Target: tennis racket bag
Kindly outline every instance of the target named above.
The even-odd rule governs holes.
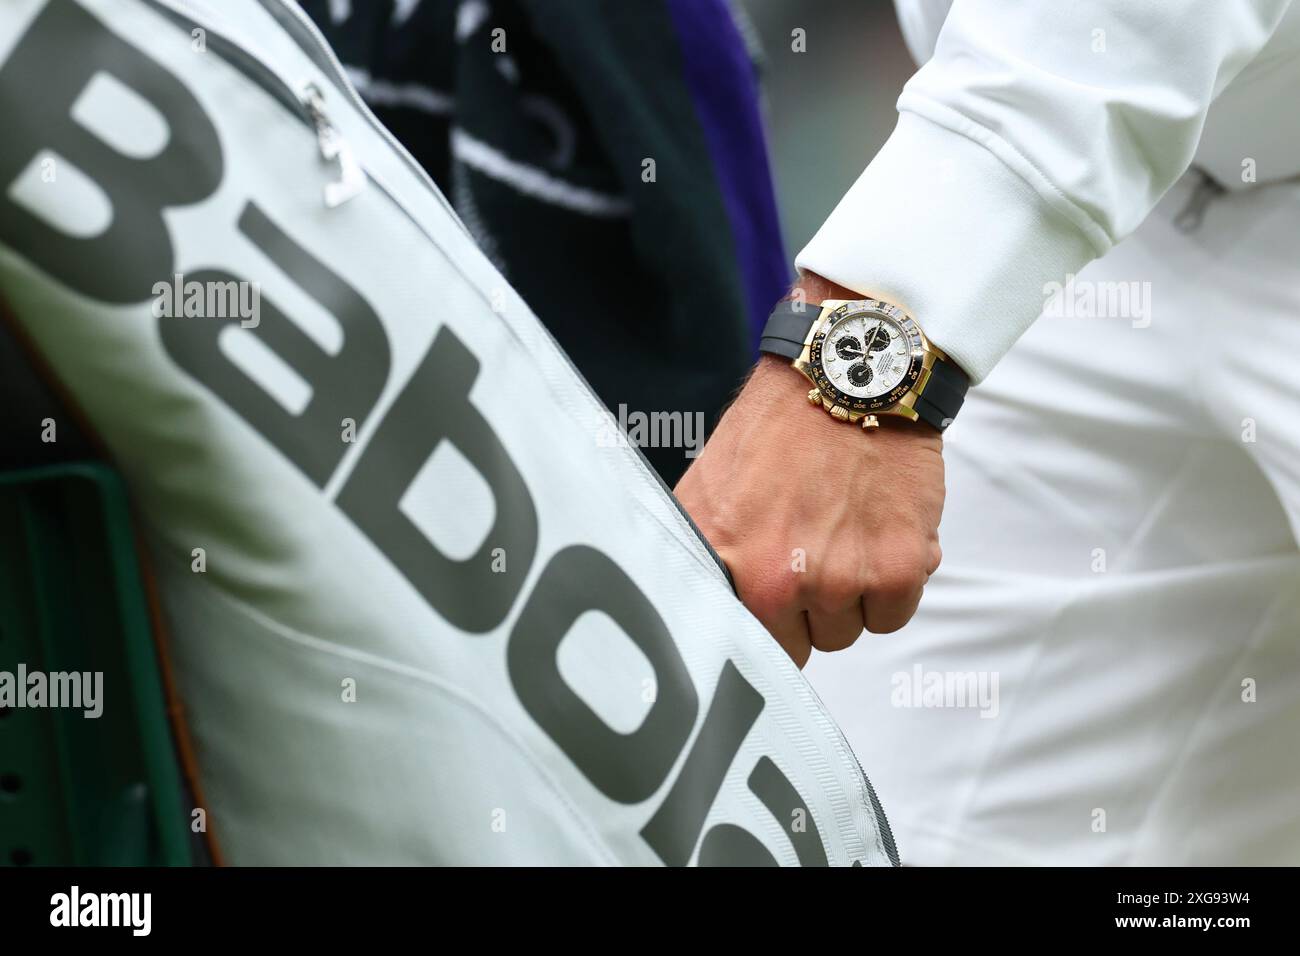
[[[147,539],[210,821],[226,859],[239,864],[896,864],[886,819],[848,745],[798,670],[735,598],[725,570],[535,317],[476,248],[441,194],[359,100],[321,36],[294,3],[273,0],[5,0],[0,12],[0,291],[15,336],[85,420],[126,478]],[[43,435],[44,407],[31,405],[28,435]]]

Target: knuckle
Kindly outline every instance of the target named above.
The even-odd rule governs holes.
[[[925,583],[927,572],[924,561],[913,559],[900,559],[875,567],[869,575],[867,593],[876,598],[890,602],[906,600],[916,593]]]
[[[842,571],[836,571],[823,576],[812,584],[812,589],[808,595],[810,605],[814,610],[828,614],[840,611],[858,602],[862,594],[862,582],[856,577]]]
[[[943,557],[943,552],[941,547],[937,541],[931,546],[930,553],[930,559],[928,565],[928,573],[933,574],[940,567]]]

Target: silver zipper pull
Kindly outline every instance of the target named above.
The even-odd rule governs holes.
[[[348,144],[330,120],[324,108],[324,97],[315,83],[307,83],[299,97],[315,128],[321,157],[328,162],[338,162],[340,177],[337,181],[328,183],[324,186],[324,203],[329,208],[338,207],[358,195],[364,186],[365,176],[360,166],[356,161]]]
[[[1193,190],[1183,208],[1172,221],[1175,228],[1184,233],[1191,233],[1200,227],[1209,204],[1216,198],[1226,192],[1225,188],[1205,172],[1201,172],[1199,181]]]

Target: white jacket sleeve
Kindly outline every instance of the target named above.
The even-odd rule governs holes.
[[[1210,102],[1263,47],[1289,5],[1289,0],[954,0],[932,58],[908,82],[898,102],[899,123],[885,145],[797,259],[797,265],[862,293],[883,296],[909,308],[930,336],[978,382],[1041,312],[1046,283],[1063,281],[1133,231],[1191,163]]]

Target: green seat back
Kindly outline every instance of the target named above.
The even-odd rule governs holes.
[[[0,865],[184,865],[192,862],[190,819],[173,745],[124,486],[112,469],[98,463],[73,463],[0,473],[0,671],[16,677],[21,663],[28,672],[102,672],[101,717],[86,718],[82,709],[12,706],[0,710]],[[28,687],[16,688],[26,701]]]

